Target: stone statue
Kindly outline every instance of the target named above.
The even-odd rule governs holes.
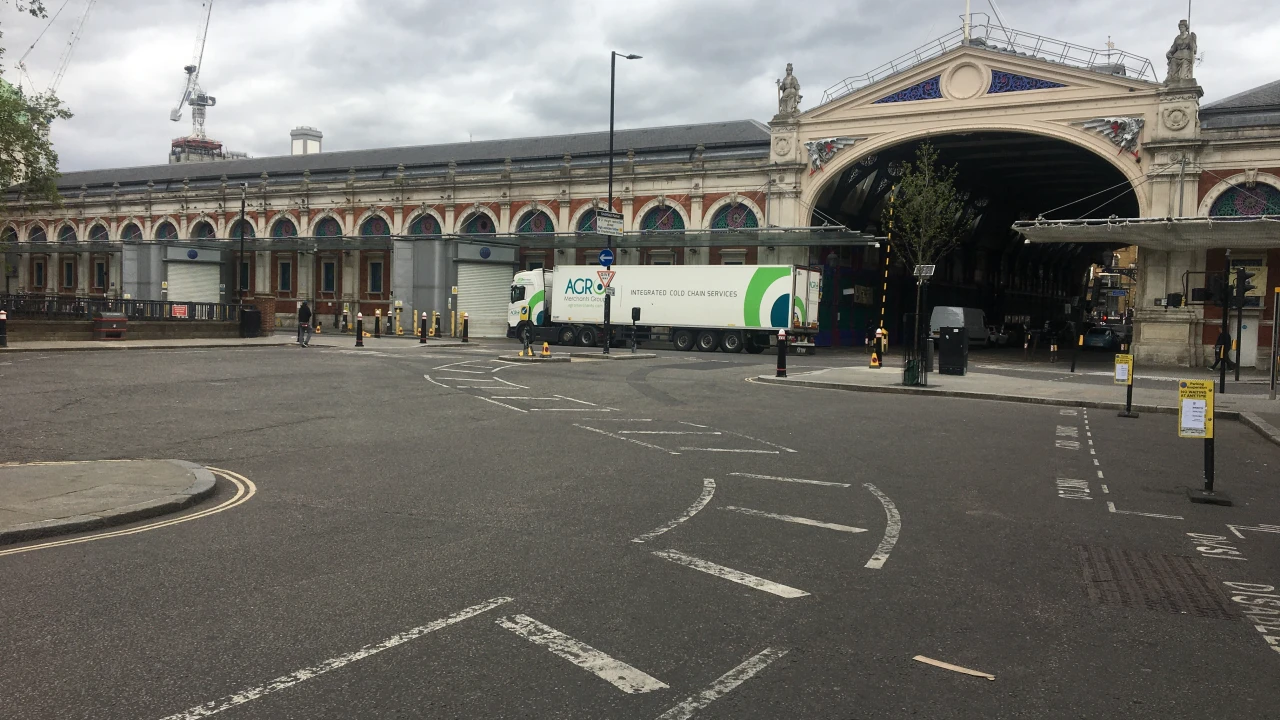
[[[1197,51],[1197,42],[1195,33],[1190,32],[1188,20],[1181,20],[1178,25],[1179,32],[1166,55],[1168,65],[1165,84],[1176,84],[1183,81],[1194,80],[1194,64]]]
[[[793,74],[793,65],[789,62],[786,67],[786,73],[784,78],[777,81],[779,96],[778,116],[785,117],[796,117],[799,113],[799,105],[802,98],[800,94],[800,84]]]

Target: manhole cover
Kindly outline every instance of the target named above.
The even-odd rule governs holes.
[[[1120,549],[1092,546],[1079,546],[1079,555],[1089,596],[1097,603],[1189,614],[1216,619],[1235,619],[1236,615],[1227,599],[1218,588],[1218,582],[1197,562],[1187,557],[1144,553]]]

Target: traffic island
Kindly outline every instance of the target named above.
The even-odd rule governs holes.
[[[182,510],[208,497],[214,492],[215,478],[209,470],[197,464],[179,460],[109,460],[98,461],[44,462],[0,465],[0,545],[22,542],[55,535],[82,532],[136,521]]]
[[[564,362],[571,362],[571,357],[563,354],[559,355],[545,356],[536,355],[528,356],[515,355],[517,356],[506,355],[498,356],[498,360],[510,362],[541,363]]]
[[[650,359],[658,357],[656,354],[648,353],[632,353],[626,352],[605,354],[601,353],[574,352],[568,355],[575,360],[627,360]]]

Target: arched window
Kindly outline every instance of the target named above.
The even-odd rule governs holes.
[[[142,232],[138,225],[133,223],[126,224],[121,233],[121,238],[124,240],[142,240]]]
[[[470,235],[481,234],[494,234],[496,230],[493,222],[488,215],[481,212],[477,212],[471,216],[463,226],[461,233]]]
[[[325,217],[316,224],[314,230],[314,235],[318,237],[336,237],[342,235],[342,228],[338,221],[332,217]]]
[[[526,214],[517,226],[517,233],[550,233],[554,232],[554,227],[550,217],[543,210],[538,210]]]
[[[89,231],[89,240],[92,242],[108,242],[108,230],[103,224],[94,224]]]
[[[416,218],[411,224],[409,230],[409,235],[418,235],[435,236],[441,234],[440,226],[435,217],[427,213],[423,213]]]
[[[579,218],[577,226],[577,232],[595,233],[597,229],[596,220],[597,211],[593,209],[584,213]]]
[[[758,221],[754,212],[744,204],[728,204],[719,209],[714,215],[710,227],[714,229],[738,229],[759,228]]]
[[[160,224],[156,230],[156,238],[163,240],[170,240],[179,238],[176,228],[171,222],[165,221]]]
[[[284,218],[279,220],[272,226],[271,237],[276,238],[296,237],[298,233],[295,223],[290,218]]]
[[[1259,182],[1253,188],[1233,187],[1224,192],[1213,204],[1210,211],[1210,216],[1242,216],[1265,215],[1280,215],[1280,191],[1269,185]]]
[[[193,225],[190,235],[192,239],[203,239],[214,238],[216,234],[214,227],[210,222],[202,220]]]
[[[16,229],[12,226],[8,226],[4,230],[2,234],[0,234],[0,245],[11,245],[18,242],[18,237]]]
[[[60,243],[73,243],[77,242],[77,235],[73,226],[69,225],[64,225],[59,229],[58,239]]]
[[[386,236],[390,234],[388,224],[385,219],[378,215],[374,215],[366,220],[361,224],[360,233],[363,236]]]
[[[48,241],[46,233],[43,227],[37,224],[36,226],[32,227],[29,233],[28,241],[32,243],[44,243]]]
[[[239,238],[241,230],[243,228],[244,237],[249,238],[255,237],[255,232],[253,224],[246,219],[238,219],[230,228],[228,238]]]
[[[640,227],[641,231],[670,230],[685,230],[683,218],[674,207],[666,206],[658,206],[649,210],[642,219]]]

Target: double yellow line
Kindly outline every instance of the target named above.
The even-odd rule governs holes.
[[[139,533],[201,518],[228,510],[246,502],[257,493],[257,487],[252,481],[237,473],[213,467],[206,467],[214,474],[236,485],[236,494],[216,507],[175,518],[159,521],[128,529],[98,533],[93,535],[14,548],[0,551],[0,557],[37,550],[76,544]]]

